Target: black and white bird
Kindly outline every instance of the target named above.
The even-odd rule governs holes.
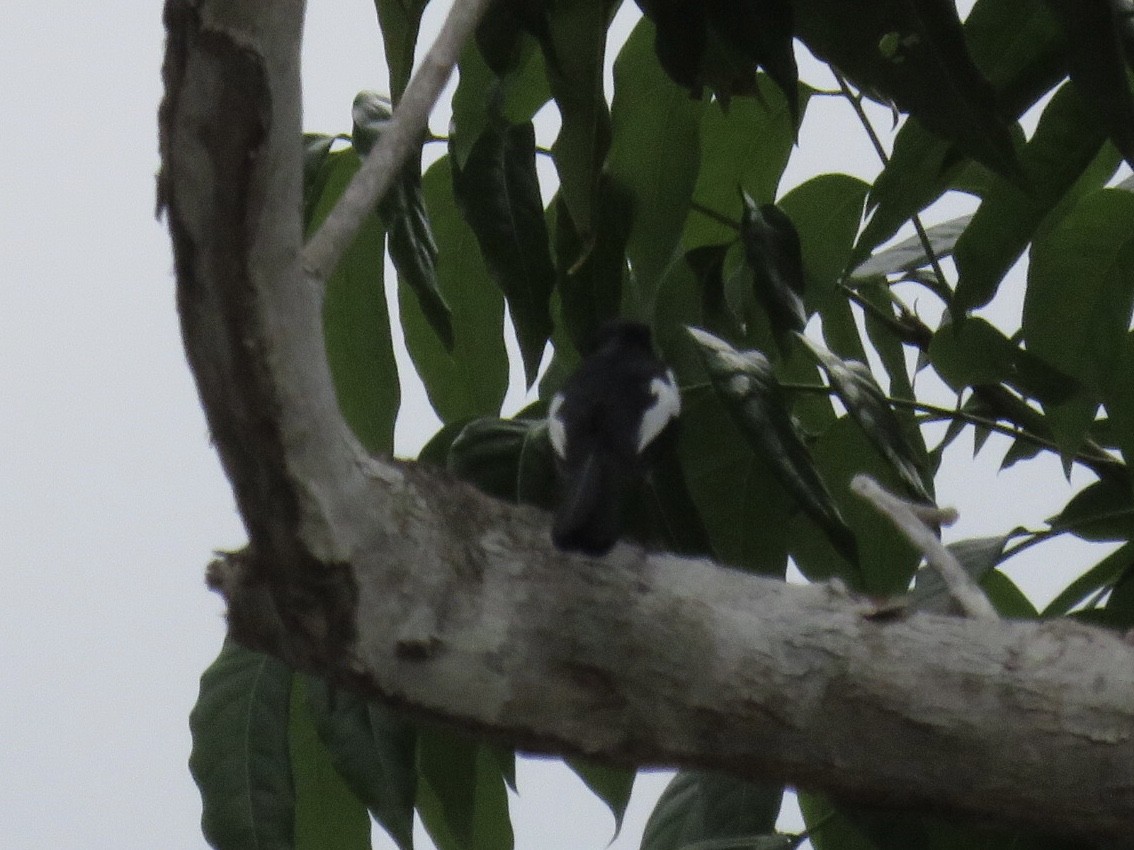
[[[647,470],[652,449],[659,437],[680,413],[680,397],[674,375],[653,352],[650,330],[645,324],[617,319],[599,330],[596,347],[549,403],[548,432],[557,459],[561,482],[561,495],[551,535],[557,548],[598,555],[608,552],[619,538],[626,500]]]

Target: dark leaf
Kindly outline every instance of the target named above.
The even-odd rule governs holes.
[[[448,456],[448,466],[457,476],[476,485],[482,491],[501,499],[549,508],[555,504],[556,473],[545,422],[526,420],[476,419],[466,425],[451,445]]]
[[[1067,531],[1084,540],[1099,541],[1125,541],[1134,539],[1134,499],[1129,482],[1103,479],[1088,486],[1074,496],[1057,516],[1048,521],[1054,531]]]
[[[955,256],[959,277],[953,301],[954,316],[981,306],[991,300],[1004,276],[1019,258],[1041,224],[1050,228],[1052,217],[1064,212],[1085,193],[1099,189],[1113,174],[1119,160],[1112,147],[1103,148],[1105,134],[1091,115],[1074,87],[1067,85],[1060,89],[1045,109],[1035,132],[1022,151],[1021,161],[1031,189],[1025,192],[1013,183],[1002,179],[994,180],[970,226],[957,242]]]
[[[754,274],[754,293],[766,311],[774,334],[781,351],[787,351],[792,331],[801,332],[808,321],[803,302],[804,280],[802,253],[799,236],[790,219],[775,205],[769,204],[758,207],[748,195],[742,195],[744,205],[740,233],[747,261]]]
[[[636,770],[612,767],[576,758],[571,758],[564,761],[579,777],[593,793],[607,805],[615,819],[615,830],[611,842],[617,837],[621,829],[623,819],[631,794],[636,775]]]
[[[462,219],[453,196],[448,156],[431,165],[423,180],[423,194],[439,247],[437,272],[440,290],[453,309],[455,336],[452,354],[446,350],[433,330],[408,284],[400,280],[399,297],[402,324],[408,349],[433,407],[444,422],[498,413],[507,388],[508,358],[500,330],[504,320],[504,299],[486,269],[474,235]]]
[[[1127,162],[1134,165],[1134,96],[1131,92],[1119,25],[1117,4],[1111,0],[1046,0],[1066,35],[1070,76],[1079,93],[1108,129],[1112,140]]]
[[[375,5],[383,37],[385,57],[390,73],[390,83],[394,101],[398,101],[404,91],[413,70],[415,50],[422,14],[429,0],[375,0]]]
[[[489,125],[471,149],[463,168],[454,168],[454,192],[464,217],[475,234],[488,268],[505,295],[519,345],[528,387],[534,382],[552,327],[549,304],[555,276],[535,161],[535,134],[531,123],[504,127]]]
[[[311,714],[314,724],[335,768],[352,791],[388,833],[401,850],[413,850],[413,811],[416,788],[416,732],[412,723],[385,706],[370,702],[355,693],[336,688],[319,679],[304,676]]]
[[[886,396],[866,365],[858,361],[843,361],[818,344],[801,335],[799,340],[811,351],[826,373],[832,386],[849,413],[863,430],[866,436],[892,466],[912,496],[928,503],[934,502],[925,483],[928,473],[923,464],[924,452],[916,452],[907,439],[905,433]]]
[[[334,763],[334,758],[322,742],[306,697],[308,679],[297,674],[293,679],[289,719],[289,742],[295,800],[295,850],[322,850],[329,847],[344,850],[371,850],[371,821],[366,807],[347,784]],[[410,850],[412,844],[404,844],[402,850]]]
[[[696,343],[713,386],[752,447],[763,455],[782,484],[829,538],[836,550],[852,563],[857,563],[857,548],[854,535],[843,520],[806,447],[797,433],[781,397],[781,390],[767,358],[755,351],[738,352],[723,341],[701,330],[690,327],[689,331]]]
[[[1057,617],[1066,615],[1074,608],[1088,598],[1104,588],[1110,587],[1122,576],[1134,568],[1134,544],[1127,543],[1080,576],[1059,594],[1043,611],[1043,617]]]
[[[303,137],[304,145],[304,219],[305,229],[312,222],[315,205],[322,195],[330,171],[329,164],[329,153],[337,137],[324,134],[305,133]]]
[[[374,452],[392,452],[395,423],[400,405],[400,388],[384,288],[384,257],[382,228],[376,216],[369,216],[363,223],[354,242],[344,255],[326,285],[323,308],[325,345],[339,405],[346,420],[362,444]],[[354,149],[348,149],[328,155],[323,167],[325,174],[321,194],[314,201],[306,227],[309,234],[320,225],[358,168],[359,162]]]
[[[509,815],[506,784],[500,759],[488,745],[477,743],[454,732],[436,727],[425,727],[418,732],[418,762],[419,778],[417,808],[423,824],[439,850],[512,850],[513,836]]]
[[[992,570],[986,574],[981,583],[981,588],[1001,617],[1012,619],[1036,619],[1039,615],[1034,605],[1012,580],[1000,570]]]
[[[614,63],[614,95],[611,111],[612,141],[607,166],[612,177],[632,195],[632,220],[626,248],[631,265],[638,302],[646,307],[644,314],[650,315],[662,277],[672,262],[677,259],[682,232],[697,179],[699,160],[699,133],[703,103],[692,99],[662,73],[651,50],[653,25],[643,17],[632,32]]]
[[[218,850],[241,850],[250,846],[272,850],[292,850],[294,843],[295,798],[293,794],[288,736],[288,718],[293,672],[285,663],[227,640],[216,661],[202,674],[200,694],[189,719],[193,743],[188,765],[202,796],[202,830],[207,841]]]
[[[751,847],[760,837],[770,837],[774,832],[783,794],[783,786],[758,784],[721,774],[699,771],[680,771],[670,782],[656,804],[646,825],[641,844],[641,850],[674,850],[702,846]]]

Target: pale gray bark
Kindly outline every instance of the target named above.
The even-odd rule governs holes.
[[[581,754],[611,762],[715,767],[753,778],[774,778],[872,803],[924,805],[974,818],[1056,827],[1093,835],[1134,835],[1134,649],[1113,634],[1068,622],[1018,623],[907,615],[820,586],[795,587],[697,561],[620,547],[601,561],[565,556],[549,544],[547,517],[538,511],[501,504],[435,470],[368,456],[354,440],[339,413],[322,348],[319,287],[301,269],[301,166],[298,57],[303,11],[301,0],[173,0],[166,11],[171,30],[162,121],[163,171],[159,186],[174,243],[185,345],[213,434],[249,533],[250,549],[212,565],[211,581],[227,596],[232,633],[239,639],[424,715],[442,718],[530,750]]]

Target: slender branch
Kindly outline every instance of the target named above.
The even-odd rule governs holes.
[[[868,475],[856,475],[850,486],[854,492],[871,503],[881,513],[891,520],[898,529],[923,555],[927,563],[941,575],[950,592],[970,618],[994,621],[999,618],[987,598],[955,557],[942,543],[928,523],[954,521],[957,516],[954,510],[928,509],[923,505],[914,505],[888,492]]]
[[[739,232],[740,226],[737,221],[728,216],[702,204],[695,202],[690,202],[690,209],[724,226]]]
[[[345,251],[353,241],[363,220],[388,190],[401,167],[420,143],[428,128],[429,115],[452,73],[462,49],[491,0],[456,0],[434,43],[407,87],[389,124],[329,215],[304,248],[303,267],[309,277],[322,283],[330,276]]]

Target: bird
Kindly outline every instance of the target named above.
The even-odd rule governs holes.
[[[648,470],[658,439],[681,413],[680,393],[673,373],[654,352],[648,325],[618,318],[600,327],[593,350],[552,398],[548,408],[547,427],[560,479],[560,497],[552,529],[552,540],[559,549],[597,556],[607,554],[619,538],[627,499]]]

